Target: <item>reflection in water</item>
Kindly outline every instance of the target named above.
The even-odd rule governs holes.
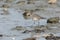
[[[12,36],[12,40],[15,40],[14,36],[13,38]]]

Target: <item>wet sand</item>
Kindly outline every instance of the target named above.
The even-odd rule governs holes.
[[[18,0],[15,1],[11,3],[7,3],[10,4],[10,8],[8,8],[8,13],[10,14],[6,15],[6,14],[1,15],[1,13],[5,13],[1,10],[3,10],[3,8],[1,8],[1,5],[5,3],[4,1],[1,1],[0,4],[1,2],[0,7],[0,34],[4,34],[7,35],[5,34],[12,35],[21,35],[17,37],[13,37],[13,38],[11,37],[6,37],[0,38],[2,40],[14,40],[12,39],[15,38],[15,40],[22,40],[26,38],[31,37],[31,34],[30,33],[26,34],[23,34],[21,33],[22,31],[13,30],[13,32],[11,29],[16,27],[17,26],[21,26],[25,27],[30,30],[33,29],[29,27],[33,26],[31,27],[38,25],[38,22],[36,21],[35,25],[34,23],[34,20],[30,19],[26,20],[22,17],[24,16],[22,15],[25,9],[31,10],[35,10],[37,8],[41,10],[36,11],[32,12],[35,14],[35,13],[43,17],[47,18],[47,19],[43,19],[39,20],[40,23],[39,24],[42,25],[49,25],[47,26],[51,29],[45,31],[47,32],[43,33],[39,34],[41,35],[42,34],[42,35],[46,33],[46,34],[51,33],[53,33],[60,36],[59,33],[60,35],[60,23],[54,24],[47,24],[47,22],[46,24],[48,18],[53,17],[60,17],[60,1],[58,0],[57,3],[52,5],[48,4],[47,0],[39,0],[35,1],[35,4],[25,4],[28,2],[26,1],[27,2],[23,5],[16,5],[16,3]],[[42,38],[42,36],[37,40],[44,40],[46,39]],[[24,1],[25,1],[26,0],[24,0]]]

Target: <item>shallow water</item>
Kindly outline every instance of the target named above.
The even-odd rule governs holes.
[[[22,40],[24,38],[30,37],[31,35],[30,34],[22,34],[19,31],[11,31],[11,28],[17,27],[16,26],[24,26],[24,27],[28,27],[28,26],[35,26],[38,25],[38,21],[35,21],[35,24],[34,24],[34,20],[30,19],[27,20],[23,18],[23,15],[22,15],[25,9],[28,9],[31,10],[32,8],[33,10],[37,8],[41,9],[40,11],[35,11],[34,13],[38,14],[39,15],[43,17],[47,18],[47,19],[41,19],[41,20],[39,20],[39,23],[40,25],[47,25],[46,21],[47,22],[47,20],[48,18],[50,18],[50,17],[60,17],[60,1],[58,0],[57,4],[51,5],[47,3],[47,0],[40,0],[40,1],[35,1],[35,5],[31,4],[28,5],[27,4],[24,4],[24,6],[22,5],[22,6],[20,6],[18,5],[18,6],[15,6],[16,5],[15,2],[18,0],[14,1],[13,3],[11,3],[12,6],[11,8],[8,8],[9,15],[0,15],[0,34],[5,34],[5,35],[8,34],[8,35],[20,35],[21,36],[15,37],[16,38],[15,40]],[[0,38],[1,40],[14,40],[11,37],[3,37],[3,38]],[[3,8],[0,8],[0,14],[4,12],[2,10]],[[52,30],[47,30],[53,33],[53,32],[55,29],[56,27],[53,29],[53,31]],[[5,3],[4,2],[0,2],[1,3],[0,6]],[[46,40],[44,38],[40,38],[40,40]],[[58,33],[56,32],[56,34],[60,33],[60,31],[57,30],[58,28],[56,30],[58,31]],[[16,9],[18,9],[17,11]],[[49,33],[49,32],[46,32]],[[21,10],[21,9],[23,9]],[[42,9],[41,8],[42,8]],[[55,32],[54,32],[55,33]]]

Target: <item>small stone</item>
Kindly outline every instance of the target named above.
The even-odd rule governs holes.
[[[25,4],[25,1],[20,1],[16,2],[17,5],[21,5],[20,6]]]
[[[21,26],[16,26],[16,30],[22,30],[24,28]]]
[[[20,31],[26,29],[24,27],[20,26],[16,26],[16,27],[11,29],[11,30],[15,30]]]
[[[54,4],[58,1],[56,0],[49,0],[48,3],[50,4]]]
[[[36,40],[36,38],[28,38],[26,39],[22,39],[25,40]]]
[[[14,1],[15,0],[7,0],[4,2],[9,3],[10,3]]]

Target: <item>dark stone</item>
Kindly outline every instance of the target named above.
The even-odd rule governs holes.
[[[47,40],[60,40],[60,37],[56,36],[53,35],[53,34],[49,34],[51,35],[44,38]]]
[[[1,35],[0,33],[0,37],[3,37],[2,33]]]
[[[52,17],[54,18],[49,18],[47,21],[47,23],[59,23],[59,17]]]

